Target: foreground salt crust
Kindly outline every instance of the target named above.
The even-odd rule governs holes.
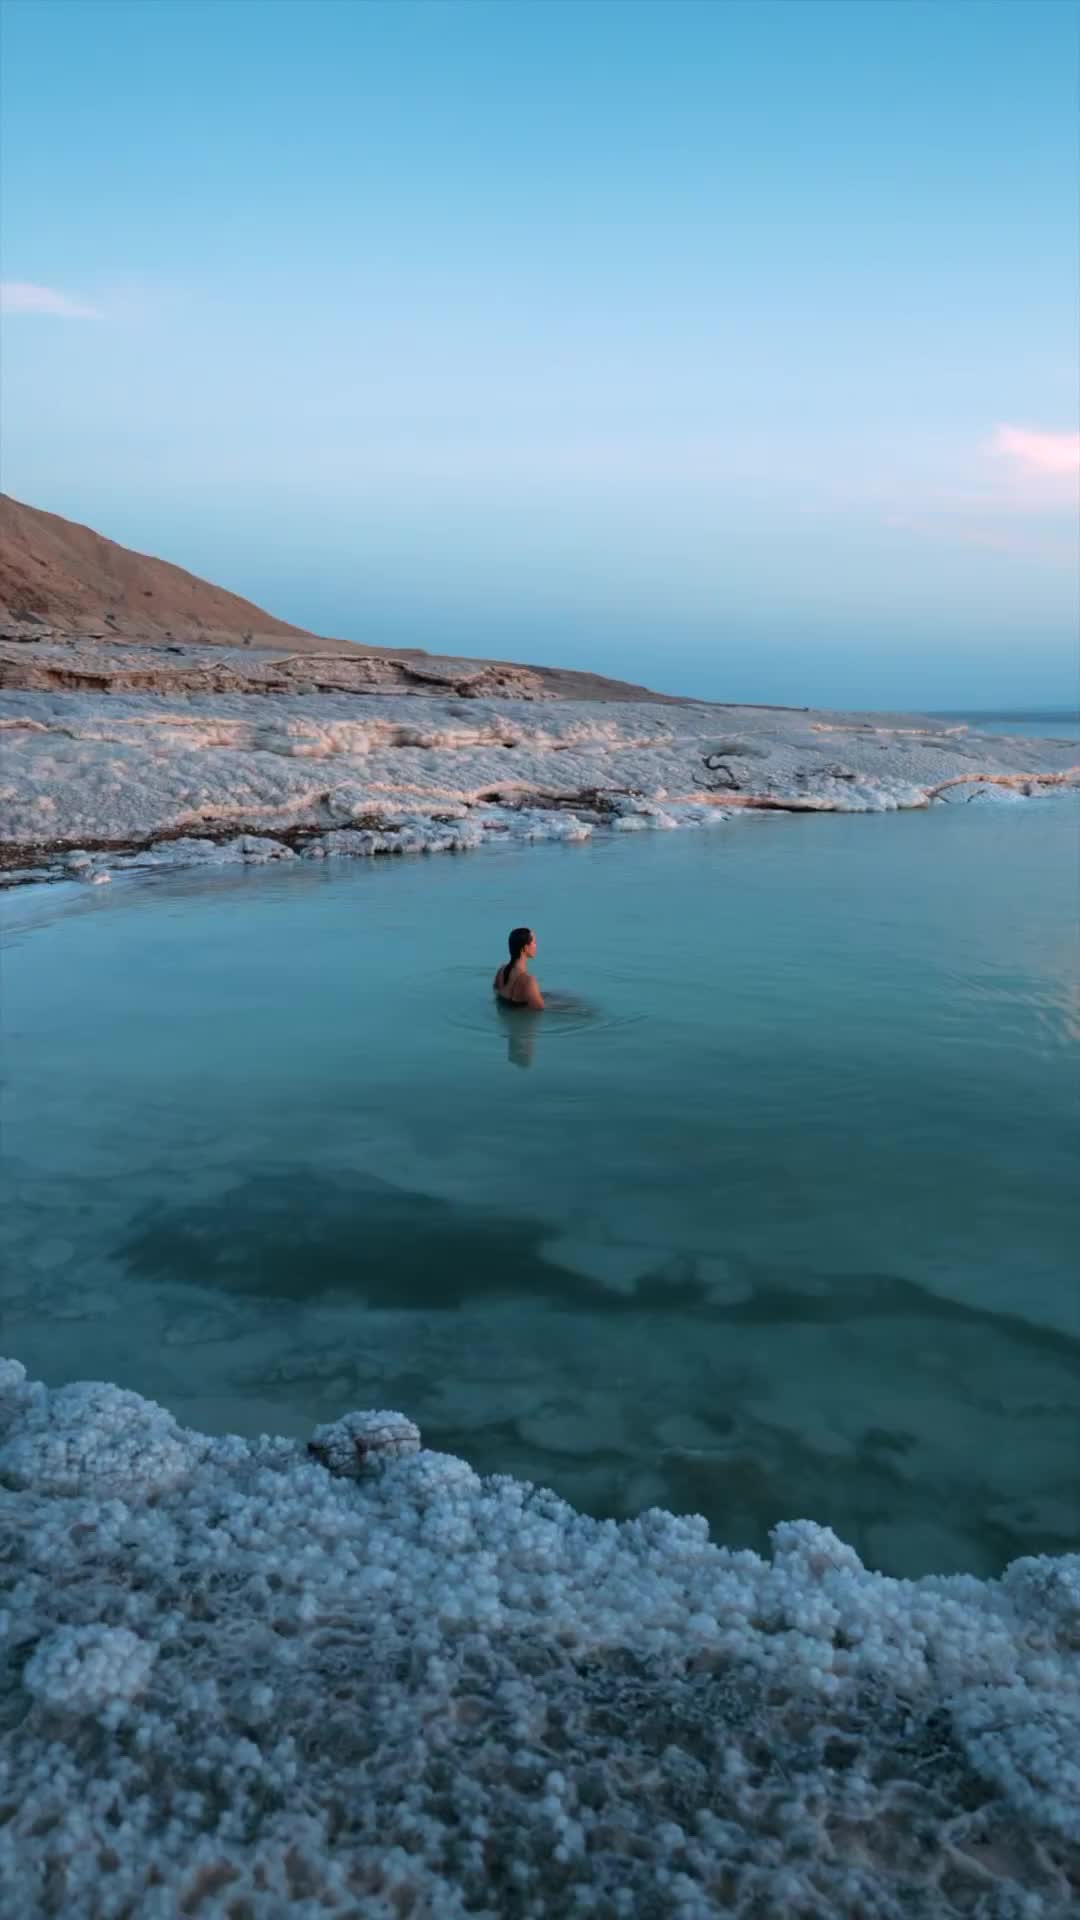
[[[0,856],[8,870],[23,878],[66,871],[87,878],[131,866],[463,850],[494,843],[586,838],[600,827],[625,831],[712,823],[744,808],[873,812],[1020,795],[1035,788],[1080,783],[1076,742],[989,737],[918,718],[562,699],[347,693],[108,693],[18,689],[5,693],[0,721]]]
[[[957,1577],[905,1582],[870,1574],[831,1532],[804,1521],[776,1528],[771,1562],[710,1544],[704,1522],[653,1510],[620,1525],[584,1518],[549,1493],[424,1450],[403,1415],[354,1415],[314,1433],[309,1451],[288,1440],[212,1439],[181,1429],[164,1409],[111,1386],[83,1383],[51,1392],[0,1361],[0,1507],[4,1560],[0,1881],[19,1916],[267,1917],[642,1916],[968,1916],[1020,1920],[1074,1913],[1080,1894],[1080,1556],[1018,1560],[997,1583]]]

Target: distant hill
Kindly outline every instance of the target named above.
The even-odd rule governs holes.
[[[38,636],[46,632],[73,636],[228,645],[288,643],[290,651],[326,654],[356,652],[349,641],[323,639],[278,619],[248,601],[163,560],[132,551],[82,525],[0,495],[0,626],[10,635]]]
[[[276,655],[342,656],[359,671],[366,662],[398,663],[395,674],[363,678],[363,690],[389,690],[406,683],[410,692],[464,688],[493,697],[544,695],[579,700],[630,700],[679,705],[672,697],[586,671],[434,654],[415,648],[370,645],[320,637],[279,620],[248,601],[163,560],[132,551],[82,525],[0,495],[0,685],[142,687],[159,680],[163,691],[180,683],[189,668],[174,658],[184,647],[268,648]],[[112,650],[108,642],[137,643],[160,650],[152,667],[134,661],[126,645]],[[234,661],[222,664],[220,677],[248,671]],[[58,663],[53,642],[79,642],[77,650],[65,645]],[[193,684],[203,685],[206,670],[195,662]],[[341,683],[362,690],[347,673]],[[41,642],[33,649],[10,642]]]

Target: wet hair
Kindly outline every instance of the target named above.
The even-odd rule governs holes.
[[[508,946],[511,960],[503,967],[501,977],[503,985],[507,983],[512,968],[516,963],[524,949],[532,939],[532,930],[527,927],[517,927],[512,930],[508,937]]]

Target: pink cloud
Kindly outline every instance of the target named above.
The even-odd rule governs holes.
[[[52,289],[31,283],[6,282],[0,284],[0,311],[7,314],[32,315],[44,315],[54,317],[96,319],[102,317],[97,310]]]
[[[1003,425],[997,428],[990,443],[989,451],[1013,460],[1022,474],[1040,477],[1072,476],[1080,472],[1080,433],[1053,431],[1039,431]]]
[[[1074,576],[1077,558],[1075,516],[1080,468],[1080,434],[1002,425],[982,444],[980,465],[973,465],[974,447],[946,458],[935,478],[928,471],[918,499],[885,501],[884,522],[892,531],[958,548],[974,548],[1051,568],[1067,567]]]

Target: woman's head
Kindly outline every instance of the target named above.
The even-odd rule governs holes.
[[[508,942],[511,966],[523,956],[530,959],[536,952],[536,942],[534,932],[529,927],[518,927],[510,931]]]

